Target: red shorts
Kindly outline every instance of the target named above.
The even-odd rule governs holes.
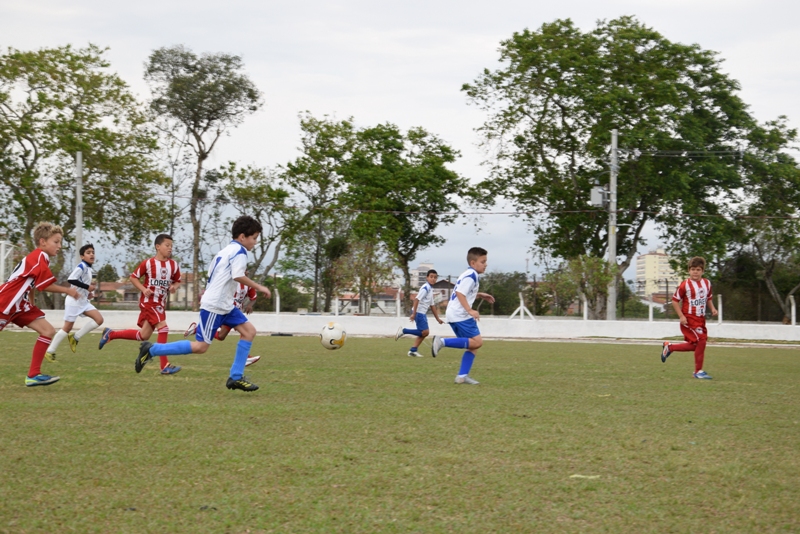
[[[695,321],[689,321],[688,325],[681,324],[680,327],[686,341],[690,343],[696,343],[702,341],[707,341],[708,337],[708,333],[704,320],[703,322]]]
[[[12,323],[20,327],[24,327],[36,320],[45,317],[45,314],[35,306],[31,306],[28,310],[10,315],[7,315],[0,313],[0,331],[2,331],[8,323]]]
[[[141,328],[146,321],[148,323],[154,327],[160,323],[166,320],[166,314],[165,309],[161,306],[149,306],[141,309],[137,324]]]

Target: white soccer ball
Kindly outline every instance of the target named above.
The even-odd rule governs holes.
[[[332,350],[336,350],[342,348],[346,339],[346,333],[343,327],[339,323],[333,322],[328,322],[323,328],[320,334],[320,342],[325,349]]]

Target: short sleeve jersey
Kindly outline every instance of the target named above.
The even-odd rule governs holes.
[[[433,303],[433,290],[430,284],[427,281],[420,289],[415,298],[419,303],[417,306],[417,313],[425,315]]]
[[[131,278],[141,279],[144,277],[143,285],[152,291],[152,295],[148,297],[143,292],[140,296],[139,308],[145,308],[155,306],[165,307],[166,297],[172,284],[181,282],[181,274],[178,264],[173,260],[162,261],[151,258],[143,261],[131,275]]]
[[[69,276],[67,280],[77,280],[87,285],[91,285],[94,273],[91,267],[86,262],[81,261],[72,272]],[[68,295],[65,300],[65,305],[71,306],[78,305],[84,305],[88,303],[89,290],[84,288],[75,286],[75,288],[78,294],[78,300]]]
[[[454,287],[453,292],[446,308],[446,318],[449,323],[460,322],[472,318],[467,311],[462,305],[457,298],[456,293],[460,293],[465,296],[470,307],[472,306],[479,290],[479,277],[477,272],[470,267],[463,273],[459,277]]]
[[[245,275],[247,264],[247,249],[237,241],[232,241],[228,246],[219,251],[210,264],[206,288],[201,299],[201,308],[212,313],[227,314],[234,308],[234,299],[240,284],[234,279]]]
[[[43,289],[53,284],[56,280],[49,268],[50,258],[43,250],[36,249],[25,257],[13,270],[8,280],[0,286],[0,314],[11,315],[29,310],[33,307],[29,300],[29,292],[32,288]]]
[[[253,301],[257,298],[257,293],[255,289],[244,285],[244,284],[239,283],[239,286],[234,296],[234,307],[241,309],[243,308],[245,299],[250,299],[248,300]]]
[[[689,279],[684,280],[678,287],[672,297],[675,302],[682,301],[682,311],[689,321],[694,323],[705,322],[706,307],[712,296],[711,284],[709,280],[703,278],[696,282]]]

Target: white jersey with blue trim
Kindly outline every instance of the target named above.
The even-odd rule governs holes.
[[[205,291],[201,299],[201,308],[210,312],[221,314],[228,314],[234,307],[234,297],[239,288],[239,283],[234,279],[245,275],[247,264],[247,249],[237,241],[233,241],[219,252],[211,262],[208,273],[208,278]]]
[[[472,317],[462,305],[456,296],[456,292],[463,294],[466,298],[470,308],[475,300],[479,291],[479,278],[478,273],[471,267],[459,276],[453,290],[453,292],[446,308],[446,318],[449,323],[460,322],[472,318]]]
[[[433,291],[431,286],[427,281],[419,290],[415,298],[419,302],[417,306],[417,313],[426,314],[428,310],[433,304]]]
[[[77,280],[89,286],[92,284],[94,273],[90,265],[83,261],[81,261],[75,268],[69,276],[67,280]],[[85,305],[88,304],[88,300],[89,290],[77,286],[73,286],[76,290],[78,294],[78,298],[76,299],[68,295],[65,297],[65,306]]]

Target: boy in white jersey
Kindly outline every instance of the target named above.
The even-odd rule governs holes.
[[[446,318],[457,337],[453,338],[444,338],[434,335],[432,343],[432,356],[436,357],[439,351],[445,347],[466,349],[463,355],[460,370],[455,379],[455,384],[465,384],[476,385],[480,382],[468,377],[477,351],[482,345],[482,340],[477,322],[480,318],[479,312],[471,308],[475,300],[479,297],[491,303],[495,301],[494,296],[479,292],[479,275],[485,272],[487,265],[487,251],[479,247],[473,247],[468,251],[467,258],[469,269],[460,275],[456,283],[446,309]]]
[[[96,286],[93,282],[94,273],[92,267],[95,261],[95,250],[92,244],[88,244],[81,247],[79,251],[82,260],[68,277],[68,282],[77,289],[78,299],[68,296],[65,300],[64,323],[62,329],[57,332],[45,354],[47,361],[55,362],[57,348],[64,339],[68,339],[71,351],[75,353],[79,341],[83,336],[103,324],[104,320],[100,312],[88,301]],[[89,317],[89,321],[74,335],[71,331],[75,322],[79,316]]]
[[[262,230],[261,224],[250,216],[241,216],[233,222],[232,231],[233,241],[216,255],[209,267],[206,289],[201,299],[200,317],[196,330],[196,341],[192,342],[185,340],[169,343],[153,344],[149,342],[143,342],[135,362],[135,369],[138,374],[147,362],[154,356],[188,354],[193,353],[200,354],[205,353],[212,342],[218,329],[222,326],[227,326],[237,331],[241,336],[237,346],[234,361],[225,386],[229,389],[240,389],[246,391],[253,391],[259,389],[243,375],[249,352],[256,334],[256,330],[239,308],[234,305],[234,297],[240,283],[265,294],[269,298],[271,294],[268,288],[249,279],[245,274],[247,266],[247,252],[253,249]]]
[[[398,329],[395,336],[395,342],[406,334],[416,336],[414,343],[408,353],[408,356],[417,357],[422,357],[418,350],[422,342],[430,333],[426,314],[428,309],[431,309],[436,320],[441,324],[444,322],[439,318],[437,310],[433,305],[433,284],[435,284],[438,278],[438,272],[432,269],[426,272],[426,282],[420,289],[415,297],[410,317],[410,321],[415,322],[416,329],[408,329],[401,326]]]

